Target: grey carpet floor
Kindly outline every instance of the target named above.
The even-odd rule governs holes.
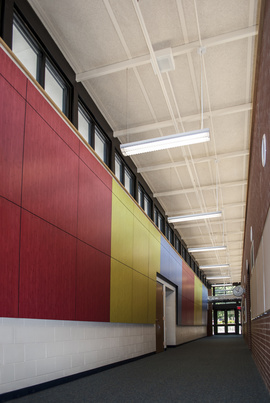
[[[17,403],[67,403],[110,402],[125,403],[140,402],[221,403],[259,403],[270,402],[270,396],[255,365],[250,352],[241,336],[215,336],[202,339],[174,348],[169,349],[163,353],[157,354],[111,369],[92,375],[24,397],[12,400]]]

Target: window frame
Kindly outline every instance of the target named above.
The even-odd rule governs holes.
[[[15,26],[22,36],[29,44],[29,45],[37,54],[36,76],[34,78],[42,87],[46,93],[51,99],[57,105],[52,96],[47,93],[45,89],[45,76],[46,66],[49,66],[48,70],[57,82],[62,86],[63,90],[62,109],[58,106],[62,113],[69,119],[71,118],[71,92],[72,87],[68,79],[66,78],[61,69],[41,44],[41,42],[36,34],[30,29],[29,25],[21,15],[17,8],[14,8],[13,12],[12,25],[12,49],[13,47],[13,26]],[[18,56],[17,56],[20,61],[25,68],[30,72]]]
[[[164,234],[165,226],[165,221],[164,217],[156,206],[154,206],[154,222],[158,229]],[[162,227],[161,229],[159,224],[161,221],[161,227]]]
[[[109,166],[110,158],[110,140],[100,127],[94,121],[94,125],[93,134],[94,132],[93,139],[93,147],[97,155],[99,155],[99,156],[106,165]],[[101,141],[103,144],[104,148],[103,153],[103,157],[102,157],[97,153],[96,148],[96,137],[98,137]]]
[[[145,190],[143,186],[139,183],[138,184],[138,203],[147,215],[149,217],[152,219],[152,200]],[[146,201],[148,203],[147,206],[149,206],[149,209],[147,209],[146,205]],[[140,194],[142,199],[140,202]]]
[[[69,105],[69,90],[67,82],[64,79],[59,71],[59,70],[50,59],[49,57],[45,56],[45,61],[44,82],[44,89],[45,91],[50,97],[53,101],[66,116],[68,115]],[[47,92],[45,88],[46,84],[46,70],[48,71],[59,85],[63,91],[62,96],[62,108],[59,107],[56,103],[51,95]]]
[[[134,199],[135,193],[135,176],[131,169],[128,166],[121,157],[119,153],[117,152],[115,152],[115,161],[116,163],[116,160],[120,167],[120,179],[116,176],[116,172],[114,172],[116,177],[117,178],[129,193]],[[126,175],[129,176],[130,176],[131,182],[131,188],[129,189],[127,189],[126,184]]]
[[[93,149],[93,121],[90,114],[87,110],[87,109],[84,105],[80,99],[79,98],[78,105],[78,130],[81,135],[87,142]],[[80,131],[79,124],[79,114],[87,121],[88,129],[88,139],[86,140],[84,136]]]

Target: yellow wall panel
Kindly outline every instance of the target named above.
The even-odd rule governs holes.
[[[156,322],[156,281],[149,279],[148,286],[149,293],[148,296],[148,323],[152,323],[155,324]]]
[[[147,276],[148,276],[149,246],[149,232],[141,223],[137,218],[134,218],[134,225],[133,248],[133,268],[137,271]]]
[[[112,183],[112,191],[113,195],[117,197],[126,207],[131,212],[133,213],[135,205],[134,202],[124,189],[115,181],[117,180],[113,180]]]
[[[111,278],[110,301],[110,322],[131,323],[132,321],[132,297],[133,271],[128,267],[113,259],[111,259]]]
[[[150,225],[149,228],[149,230],[153,237],[160,243],[161,241],[160,236],[161,238],[161,235],[159,231],[154,225]]]
[[[113,194],[112,197],[112,217],[111,240],[111,256],[115,259],[131,267],[133,266],[133,235],[134,217],[132,213],[120,199]],[[125,193],[121,188],[120,190]]]
[[[147,217],[141,209],[136,205],[134,205],[134,215],[148,231],[149,229],[150,228],[148,227],[153,226],[149,219]]]
[[[160,252],[161,248],[160,239],[160,233],[159,236],[159,241],[155,238],[151,232],[150,231],[149,238],[149,276],[152,280],[156,280],[156,273],[160,273]]]
[[[133,286],[132,305],[133,309],[132,312],[132,323],[147,323],[148,319],[148,287],[149,279],[145,276],[133,270]]]

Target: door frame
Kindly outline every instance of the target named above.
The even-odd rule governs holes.
[[[240,326],[241,328],[241,323],[239,323],[239,311],[238,306],[234,305],[232,306],[216,305],[214,309],[213,308],[214,318],[214,330],[213,334],[216,335],[237,335],[242,334],[239,332]],[[235,332],[231,333],[233,332],[228,333],[228,326],[231,326],[228,323],[228,311],[232,311],[233,309],[235,313],[235,324],[230,324],[236,326],[235,327]],[[225,323],[220,325],[217,324],[217,312],[220,311],[224,311],[224,315]],[[218,329],[221,325],[225,327],[225,332],[223,333],[218,333]]]
[[[164,338],[163,343],[164,341],[164,349],[166,349],[168,345],[176,345],[176,294],[177,296],[176,290],[176,286],[172,285],[171,282],[167,281],[163,278],[157,277],[156,282],[162,285],[163,289],[163,317],[164,333],[163,331]]]

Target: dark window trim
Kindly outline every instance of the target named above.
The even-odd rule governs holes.
[[[87,141],[89,145],[93,148],[93,121],[90,115],[85,107],[81,101],[79,99],[78,104],[78,116],[79,114],[79,113],[83,116],[88,123],[88,137]],[[79,131],[79,126],[78,129]],[[79,122],[79,119],[78,120]]]
[[[115,153],[115,159],[119,162],[120,166],[120,181],[125,188],[125,175],[126,173],[128,177],[129,176],[132,182],[132,188],[129,192],[134,199],[135,197],[135,186],[136,176],[132,170],[126,163],[119,153],[116,150]]]
[[[70,120],[71,113],[70,102],[72,90],[71,92],[72,87],[68,79],[64,74],[62,70],[52,58],[46,48],[42,43],[37,33],[32,30],[29,25],[19,11],[15,5],[14,9],[12,25],[14,23],[21,34],[24,38],[38,55],[37,68],[37,78],[36,78],[40,85],[44,88],[45,80],[45,73],[46,67],[63,89],[62,111]]]

